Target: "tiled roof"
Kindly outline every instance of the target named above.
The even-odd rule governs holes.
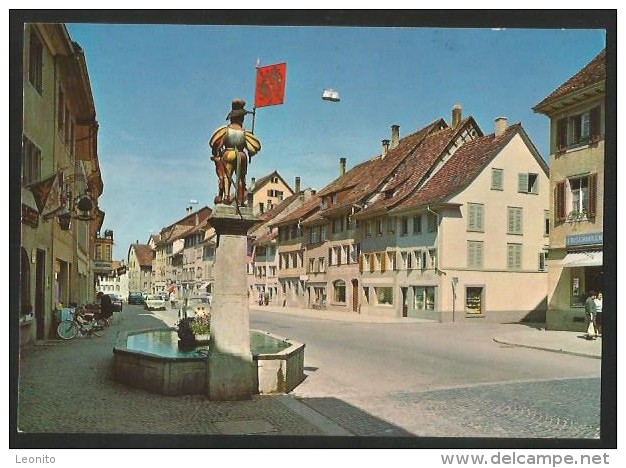
[[[270,243],[272,240],[276,239],[278,235],[277,231],[273,230],[274,231],[268,232],[258,237],[254,240],[254,244],[257,245],[262,245]]]
[[[438,119],[419,130],[400,139],[397,146],[388,150],[385,155],[379,155],[358,165],[320,191],[318,195],[322,196],[333,193],[346,191],[335,205],[328,208],[333,211],[341,207],[349,206],[374,192],[389,176],[396,168],[423,140],[428,134],[446,125],[444,119]]]
[[[456,127],[447,127],[429,134],[422,140],[421,144],[412,151],[407,156],[394,177],[384,188],[385,192],[389,191],[391,195],[387,197],[383,196],[359,212],[359,217],[383,209],[388,209],[399,203],[414,191],[430,169],[464,129],[468,126],[479,130],[472,117],[467,117]]]
[[[581,90],[602,81],[606,80],[606,49],[604,49],[590,62],[583,68],[549,95],[533,108],[536,112],[547,107],[559,99],[567,95]]]
[[[521,124],[517,123],[509,126],[503,135],[496,138],[494,134],[480,137],[463,144],[430,180],[414,194],[407,198],[395,207],[394,210],[400,210],[408,208],[444,202],[449,198],[462,190],[473,181],[486,166],[510,140],[514,135],[522,130]]]
[[[149,245],[141,244],[132,244],[135,250],[135,254],[139,263],[140,267],[151,267],[152,263],[153,255],[152,250]]]
[[[321,198],[316,194],[310,198],[304,201],[302,205],[289,213],[281,219],[272,222],[272,225],[281,225],[288,224],[306,217],[309,216],[320,208]]]

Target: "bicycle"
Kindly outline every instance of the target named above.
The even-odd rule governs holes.
[[[66,340],[70,340],[74,338],[80,333],[81,336],[85,335],[91,337],[92,334],[100,337],[105,334],[110,324],[110,322],[103,318],[99,318],[95,315],[89,316],[86,315],[83,309],[78,308],[74,311],[72,319],[68,320],[63,320],[57,327],[57,333],[60,338]]]

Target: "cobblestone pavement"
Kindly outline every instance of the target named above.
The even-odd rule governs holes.
[[[384,408],[373,405],[371,400],[361,402],[358,398],[349,398],[350,403],[328,398],[303,398],[302,402],[359,436],[404,436],[408,435],[428,437],[537,438],[600,438],[600,378],[589,378],[491,384],[460,387],[422,392],[399,392],[392,395],[380,396],[379,401],[385,401]],[[368,407],[370,413],[384,412],[386,421],[397,421],[398,427],[375,417],[363,418]],[[360,414],[349,410],[354,407],[362,408]]]
[[[163,322],[150,313],[124,313],[117,317],[105,337],[78,337],[70,341],[49,341],[22,352],[20,359],[17,427],[20,432],[37,433],[205,434],[241,434],[313,436],[323,435],[320,429],[293,411],[288,411],[276,396],[255,396],[252,400],[235,402],[212,402],[201,396],[163,396],[131,388],[113,381],[112,376],[113,348],[117,332],[123,329],[143,329],[163,327]]]

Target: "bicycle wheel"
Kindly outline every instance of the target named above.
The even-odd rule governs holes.
[[[92,333],[99,337],[103,336],[107,332],[108,328],[105,320],[103,319],[99,319],[93,324]]]
[[[65,340],[69,340],[75,338],[78,333],[78,326],[74,321],[70,320],[63,320],[57,327],[57,333],[60,338]]]

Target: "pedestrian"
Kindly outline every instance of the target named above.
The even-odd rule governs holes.
[[[601,291],[598,291],[594,300],[596,308],[596,313],[595,315],[596,319],[595,321],[598,335],[602,335],[602,310],[603,296]]]
[[[110,296],[101,292],[96,293],[100,303],[100,317],[106,319],[111,318],[113,314],[113,308]]]
[[[585,308],[586,318],[588,323],[587,328],[587,334],[586,338],[589,340],[596,339],[597,335],[596,316],[596,305],[595,303],[596,295],[595,291],[591,290],[588,294],[588,296],[585,302]]]
[[[176,290],[174,289],[173,288],[170,292],[169,297],[171,308],[174,309],[176,302],[177,299],[176,294]]]

